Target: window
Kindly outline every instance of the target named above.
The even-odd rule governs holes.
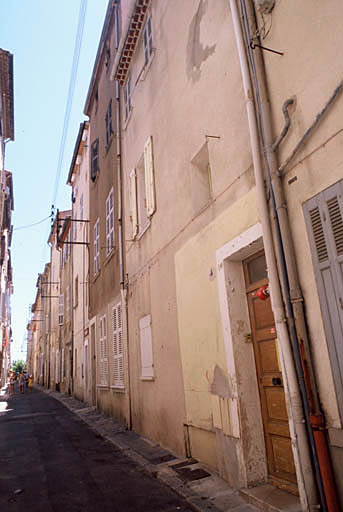
[[[99,325],[99,331],[100,335],[99,342],[98,367],[98,385],[103,386],[108,386],[108,362],[107,347],[107,343],[106,314],[100,318]]]
[[[137,166],[130,174],[130,186],[132,237],[134,238],[141,233],[143,233],[148,225],[151,217],[155,211],[155,198],[154,175],[154,168],[152,146],[152,137],[149,138],[145,145],[143,154]]]
[[[340,415],[343,420],[343,346],[342,342],[343,336],[343,306],[342,302],[343,274],[343,180],[323,191],[305,203],[304,210],[311,251],[324,327],[325,331]]]
[[[113,383],[114,387],[124,387],[124,375],[123,352],[122,325],[122,310],[121,303],[120,303],[112,309],[112,315],[113,341],[112,349],[113,347]]]
[[[92,143],[91,148],[91,178],[93,182],[96,180],[96,177],[99,170],[99,140],[98,138]]]
[[[144,26],[143,35],[144,54],[145,56],[145,66],[149,61],[153,51],[152,44],[152,25],[151,16],[150,14]]]
[[[110,254],[114,247],[114,205],[113,188],[112,188],[106,200],[106,255]]]
[[[59,296],[59,321],[59,325],[63,325],[64,321],[64,296],[65,295],[61,294]]]
[[[99,220],[98,218],[94,226],[94,242],[93,240],[94,248],[94,275],[95,275],[99,272],[100,268],[100,229]]]
[[[129,116],[131,109],[131,78],[132,77],[128,76],[125,86],[124,90],[125,108],[125,120],[127,120]]]
[[[140,319],[139,323],[140,337],[141,363],[141,378],[148,380],[153,380],[154,376],[153,354],[152,351],[152,338],[151,319],[151,315],[148,315]]]
[[[111,140],[111,135],[113,134],[112,123],[112,98],[109,103],[105,117],[106,140],[106,146],[109,147]]]
[[[70,310],[70,287],[68,286],[65,291],[65,313],[67,321],[69,320]]]

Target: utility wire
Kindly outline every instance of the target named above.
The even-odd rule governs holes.
[[[51,218],[51,215],[49,215],[49,216],[42,219],[41,220],[31,224],[26,225],[13,228],[13,231],[25,229],[33,227],[42,223]]]
[[[75,42],[73,58],[68,92],[67,101],[65,109],[64,121],[60,143],[59,153],[52,202],[52,209],[56,203],[63,160],[66,140],[68,131],[71,110],[75,88],[77,74],[84,27],[87,5],[87,0],[80,0],[80,6],[78,24]]]

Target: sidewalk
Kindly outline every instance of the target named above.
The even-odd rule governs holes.
[[[126,430],[124,426],[113,419],[102,415],[99,411],[70,396],[35,385],[36,389],[48,394],[60,402],[83,421],[95,432],[118,448],[144,470],[160,480],[186,500],[189,505],[197,512],[257,512],[261,510],[269,512],[302,512],[297,498],[269,485],[265,485],[240,492],[229,487],[227,483],[202,465],[194,459],[180,458],[132,431]]]

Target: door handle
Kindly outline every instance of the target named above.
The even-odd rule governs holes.
[[[282,384],[281,378],[277,377],[273,377],[275,378],[272,378],[272,382],[273,386],[281,386]]]

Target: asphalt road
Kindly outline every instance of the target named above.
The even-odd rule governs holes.
[[[7,512],[108,512],[169,512],[173,511],[190,512],[189,506],[168,488],[138,467],[120,451],[92,431],[87,426],[60,403],[44,393],[34,390],[32,394],[27,393],[20,395],[17,389],[15,395],[6,402],[0,403],[0,512]]]

